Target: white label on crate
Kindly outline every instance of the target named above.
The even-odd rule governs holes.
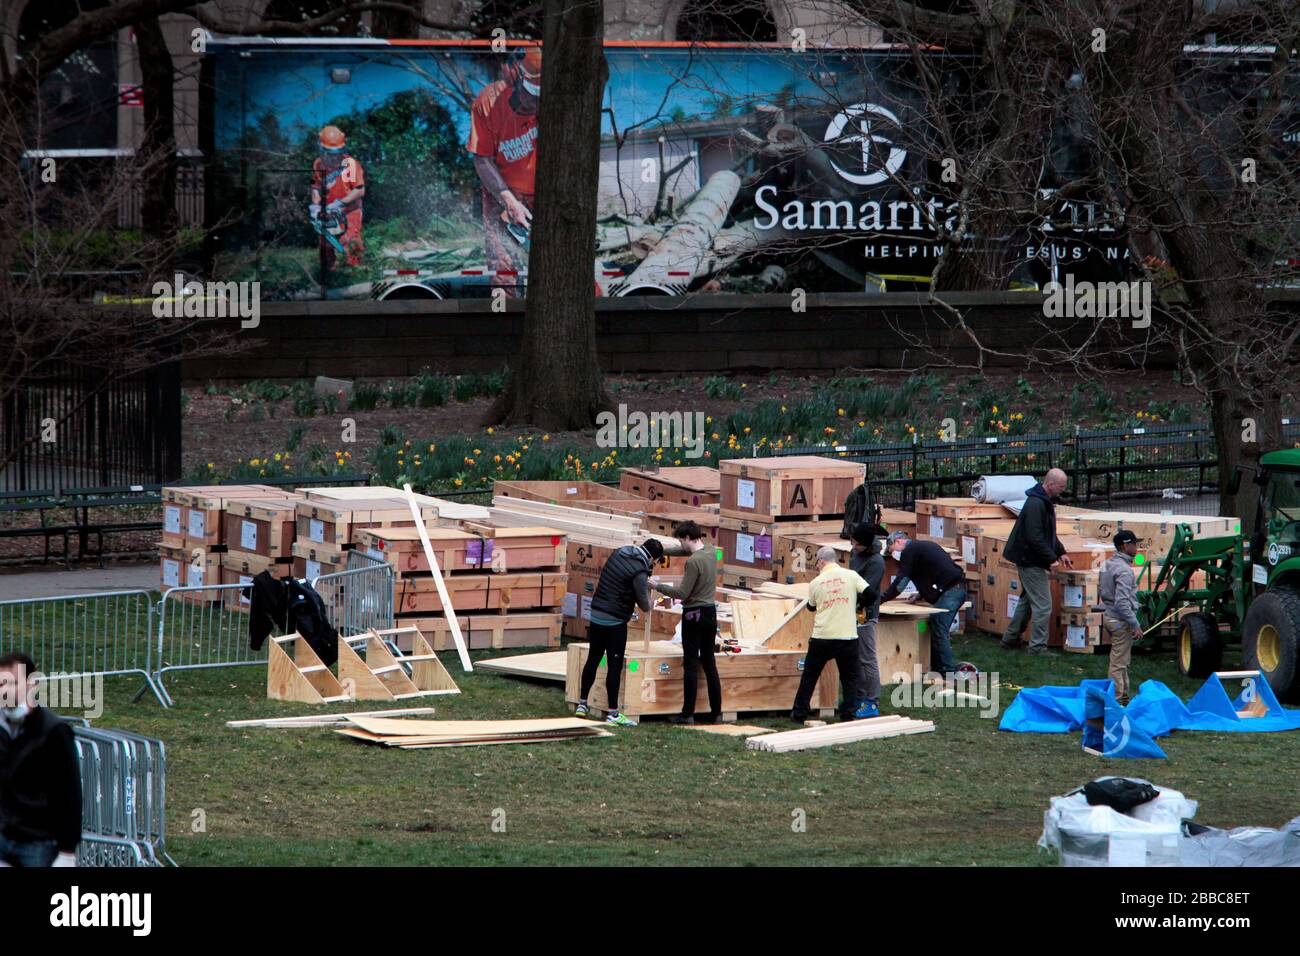
[[[738,533],[736,537],[736,560],[753,565],[755,558],[755,540],[753,535]]]
[[[201,511],[191,510],[188,516],[188,536],[196,538],[204,538],[206,534],[206,513]]]
[[[1076,608],[1082,608],[1084,599],[1083,594],[1083,587],[1079,585],[1065,585],[1063,588],[1063,605],[1067,607]]]
[[[243,587],[249,587],[253,581],[252,576],[241,574],[239,576],[239,584]],[[239,600],[242,605],[247,605],[251,604],[251,598],[241,591],[239,594]]]
[[[168,534],[179,535],[182,533],[181,513],[181,507],[174,505],[166,505],[164,511],[164,532]]]
[[[255,522],[244,519],[241,523],[241,531],[240,536],[241,548],[248,551],[257,551],[257,526]]]
[[[743,508],[753,509],[756,503],[755,484],[753,480],[741,479],[737,481],[737,506]]]
[[[562,616],[573,618],[577,616],[578,594],[566,592],[563,598],[562,611]]]
[[[324,542],[324,522],[319,519],[309,519],[308,537],[312,540],[320,542]]]
[[[1117,833],[1112,833],[1109,838],[1108,845],[1108,865],[1114,867],[1145,867],[1147,862],[1147,846],[1145,834],[1136,834],[1132,835]]]
[[[946,537],[945,532],[945,519],[941,516],[929,515],[929,536],[942,538]]]
[[[575,495],[578,493],[578,489],[575,485],[575,487],[566,487],[566,495]]]
[[[365,554],[375,560],[382,562],[387,560],[384,552],[373,548],[366,548]]]
[[[581,601],[581,618],[586,621],[590,621],[591,617],[591,605],[592,601],[591,597],[583,595]]]
[[[1009,594],[1007,597],[1007,617],[1013,617],[1020,599],[1020,595],[1013,595]]]
[[[321,573],[321,567],[319,562],[311,559],[305,559],[305,566],[306,576],[309,581],[319,577]]]
[[[191,587],[202,587],[204,584],[204,567],[200,564],[189,564],[187,571],[187,585]]]
[[[1067,631],[1065,639],[1066,646],[1074,648],[1082,648],[1086,646],[1086,628],[1079,625],[1067,625]]]
[[[181,586],[180,575],[180,563],[174,560],[164,559],[162,562],[162,578],[164,586],[169,587],[177,587]]]
[[[1268,572],[1266,567],[1261,564],[1254,564],[1252,567],[1252,579],[1253,583],[1262,584],[1267,584],[1268,580]]]
[[[961,545],[963,561],[972,565],[976,563],[976,539],[971,536],[962,535],[961,540]]]

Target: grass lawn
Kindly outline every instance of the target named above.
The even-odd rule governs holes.
[[[161,737],[168,747],[169,852],[183,865],[673,864],[1042,865],[1051,861],[1034,847],[1048,799],[1103,773],[1124,773],[1180,789],[1202,805],[1197,820],[1216,826],[1279,825],[1300,812],[1293,782],[1300,777],[1300,734],[1178,734],[1160,741],[1168,761],[1101,760],[1080,753],[1079,735],[1020,735],[1000,732],[974,709],[908,710],[937,722],[934,733],[790,754],[750,752],[740,740],[650,721],[608,739],[405,752],[362,745],[325,730],[227,730],[225,720],[304,713],[310,707],[266,701],[262,667],[171,674],[175,709],[164,711],[150,698],[130,704],[131,684],[110,680],[102,724]],[[561,689],[485,673],[461,675],[453,653],[443,658],[463,689],[460,698],[429,698],[441,718],[520,718],[566,714]],[[1032,686],[1104,676],[1106,658],[1063,655],[1035,658],[1003,651],[986,635],[958,636],[955,653],[1017,685]],[[1168,654],[1137,659],[1133,676],[1164,680],[1186,699],[1200,682],[1183,680]],[[794,810],[806,811],[806,832],[791,829]],[[506,832],[492,832],[496,808],[505,810]],[[206,832],[191,832],[196,810],[203,810]],[[746,722],[789,726],[775,716]]]

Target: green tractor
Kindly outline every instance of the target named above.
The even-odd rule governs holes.
[[[1157,573],[1149,562],[1141,570],[1138,583],[1138,617],[1144,632],[1143,643],[1157,640],[1160,627],[1168,623],[1176,630],[1178,665],[1185,676],[1206,677],[1221,668],[1224,644],[1240,641],[1244,668],[1260,671],[1280,700],[1300,701],[1300,448],[1264,454],[1254,480],[1260,487],[1255,531],[1248,541],[1243,534],[1196,538],[1188,525],[1179,526],[1169,553]],[[1197,610],[1182,614],[1188,606]]]

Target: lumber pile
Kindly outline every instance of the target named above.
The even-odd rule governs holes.
[[[294,729],[307,729],[325,726],[345,724],[350,717],[396,717],[433,715],[436,709],[432,707],[415,707],[411,708],[391,708],[381,710],[326,714],[313,714],[276,718],[263,718],[227,721],[225,726],[234,729],[269,728]]]
[[[430,527],[426,532],[463,636],[470,649],[559,645],[562,623],[560,615],[567,584],[565,535],[548,526],[502,527],[475,521],[462,523],[462,528]],[[449,620],[416,527],[364,528],[357,533],[357,543],[369,556],[388,562],[394,569],[394,606],[397,624],[417,628],[435,651],[455,648]]]
[[[356,716],[348,716],[348,726],[334,729],[336,733],[371,744],[404,749],[422,749],[499,744],[523,744],[596,737],[614,736],[601,723],[577,718],[484,721],[464,720],[435,721]]]
[[[622,468],[619,490],[644,498],[695,507],[720,503],[720,477],[718,469],[696,466],[671,466],[659,468]]]
[[[785,457],[725,460],[720,463],[720,509],[718,544],[722,554],[722,583],[732,586],[748,587],[794,573],[788,570],[795,550],[803,549],[787,539],[803,536],[838,537],[845,500],[866,475],[864,464],[813,456]]]
[[[816,727],[811,727],[751,737],[746,740],[747,749],[779,753],[840,745],[855,742],[934,732],[934,722],[893,715]]]
[[[577,502],[598,501],[641,500],[642,496],[607,486],[597,482],[581,480],[565,481],[549,481],[541,480],[519,481],[498,480],[493,483],[493,496],[509,497],[555,505],[571,505]]]

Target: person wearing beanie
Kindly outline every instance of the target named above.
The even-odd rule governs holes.
[[[1099,596],[1103,609],[1103,626],[1111,641],[1108,675],[1114,684],[1116,698],[1122,706],[1129,703],[1129,671],[1133,642],[1144,635],[1137,617],[1136,582],[1133,564],[1138,548],[1138,539],[1131,530],[1121,530],[1112,538],[1115,550],[1104,563],[1099,576]]]
[[[865,581],[867,586],[858,596],[857,606],[860,618],[857,630],[863,669],[862,701],[854,716],[860,719],[879,716],[878,700],[880,689],[880,679],[876,640],[876,629],[879,618],[879,607],[885,562],[876,537],[885,535],[885,528],[865,522],[858,522],[851,533],[852,551],[849,567]]]
[[[610,556],[602,569],[590,604],[589,650],[582,674],[579,702],[575,714],[584,718],[589,711],[588,696],[603,657],[607,665],[607,723],[623,726],[635,726],[636,722],[619,711],[619,695],[626,648],[628,623],[636,607],[648,615],[651,608],[648,581],[653,568],[663,558],[664,548],[656,538],[649,538],[640,544],[621,547]]]

